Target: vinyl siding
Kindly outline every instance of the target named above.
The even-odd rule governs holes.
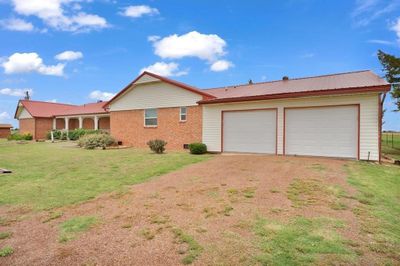
[[[202,96],[184,89],[162,82],[152,82],[148,83],[144,83],[138,84],[119,98],[114,101],[110,106],[110,111],[118,111],[153,108],[165,108],[187,106],[193,106],[197,105],[197,101],[201,100]]]
[[[221,152],[221,111],[226,110],[239,110],[265,108],[278,108],[278,136],[277,140],[278,146],[277,150],[278,154],[283,154],[283,117],[284,107],[299,107],[314,106],[337,105],[360,104],[360,159],[364,160],[368,159],[368,152],[370,152],[370,160],[379,160],[379,149],[378,106],[379,100],[377,92],[368,94],[332,96],[313,97],[264,101],[205,105],[203,107],[203,141],[207,146],[209,151]]]
[[[21,119],[32,118],[32,117],[29,113],[25,108],[22,108],[22,110],[18,118],[19,119]]]

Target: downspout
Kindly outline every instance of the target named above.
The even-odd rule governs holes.
[[[381,163],[381,153],[382,155],[381,148],[381,143],[382,141],[381,136],[382,132],[383,114],[383,107],[386,96],[386,93],[380,93],[378,96],[379,103],[378,107],[379,119],[378,127],[379,131],[378,135],[379,137],[378,148],[379,146],[379,163]]]

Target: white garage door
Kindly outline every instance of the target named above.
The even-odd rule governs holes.
[[[275,153],[276,147],[276,110],[251,110],[247,111],[231,111],[223,113],[223,151],[228,152],[241,152],[264,153]]]
[[[357,158],[358,136],[358,106],[341,106],[339,107],[326,107],[312,108],[290,109],[286,109],[285,126],[285,153],[292,155],[303,155],[352,158]]]

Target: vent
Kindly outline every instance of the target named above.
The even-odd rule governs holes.
[[[289,77],[288,76],[284,76],[283,75],[282,80],[285,81],[289,80]]]

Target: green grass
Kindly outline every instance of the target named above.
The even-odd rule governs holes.
[[[258,244],[261,252],[256,256],[257,261],[264,265],[304,265],[314,263],[325,264],[323,256],[328,255],[331,260],[337,264],[349,262],[355,259],[355,255],[351,249],[346,245],[346,241],[339,236],[334,230],[341,222],[325,218],[321,218],[307,219],[303,217],[299,217],[292,219],[289,223],[285,224],[270,220],[268,220],[258,217],[254,226],[254,231],[258,238]]]
[[[178,241],[178,243],[185,243],[188,245],[188,249],[187,253],[183,259],[180,261],[184,264],[190,264],[194,262],[202,252],[203,251],[203,247],[190,235],[183,232],[182,229],[176,228],[172,230],[175,237]]]
[[[210,155],[191,155],[186,152],[168,152],[163,155],[154,154],[146,150],[127,149],[115,150],[88,150],[72,147],[67,143],[39,143],[19,144],[0,140],[0,167],[12,170],[12,174],[2,175],[0,179],[0,205],[7,204],[28,205],[35,209],[48,209],[77,203],[91,199],[102,193],[119,190],[126,186],[143,182],[155,177],[178,169],[190,164],[202,161],[212,156]]]
[[[84,232],[90,229],[91,228],[98,222],[96,217],[88,216],[78,216],[80,217],[75,217],[64,222],[60,225],[60,233],[59,242],[66,242],[75,238],[79,233]]]
[[[0,240],[2,240],[8,238],[12,236],[12,232],[0,232]]]
[[[346,167],[349,173],[349,183],[358,189],[358,194],[356,197],[360,203],[358,207],[352,211],[358,216],[362,226],[362,231],[369,236],[373,235],[373,241],[370,240],[369,247],[372,251],[383,254],[387,257],[394,260],[400,261],[400,225],[399,221],[400,213],[400,167],[394,166],[379,165],[370,163],[361,162],[350,165]]]
[[[14,253],[14,251],[12,247],[8,246],[1,248],[0,251],[0,257],[5,257],[10,255]]]
[[[382,153],[394,159],[400,160],[400,133],[393,133],[393,143],[392,140],[392,133],[382,133],[382,143],[381,147],[382,149]]]

